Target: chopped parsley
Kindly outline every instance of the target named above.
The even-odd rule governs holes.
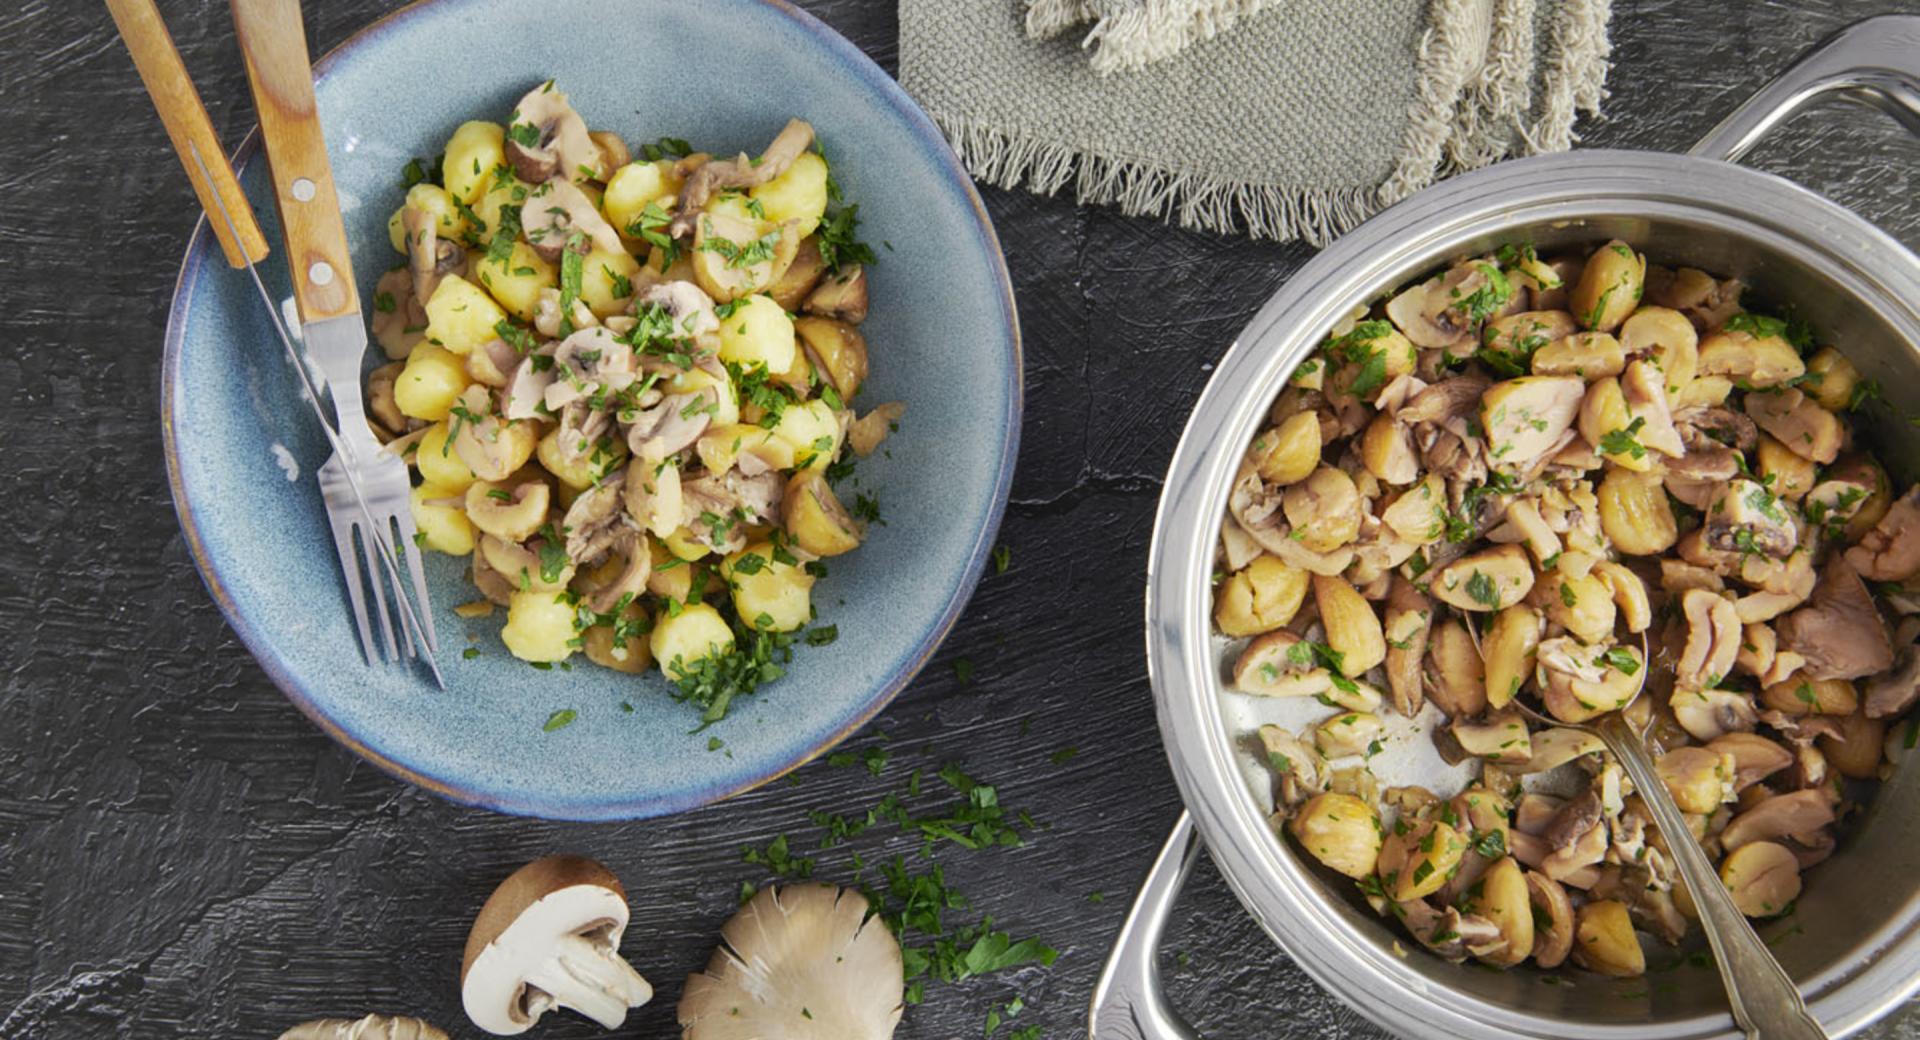
[[[827,216],[816,231],[816,240],[822,261],[829,273],[836,274],[844,267],[851,264],[870,265],[877,263],[877,258],[869,246],[857,240],[858,208],[858,204],[846,206]]]
[[[1637,439],[1636,435],[1645,425],[1645,417],[1635,417],[1627,427],[1610,431],[1601,437],[1600,447],[1603,454],[1640,459],[1646,456],[1647,450]]]

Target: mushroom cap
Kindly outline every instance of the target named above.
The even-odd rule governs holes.
[[[704,971],[690,976],[677,1011],[684,1040],[740,1040],[776,1036],[791,1040],[884,1040],[892,1035],[901,1018],[904,986],[900,945],[882,921],[867,915],[868,903],[859,893],[823,884],[799,884],[761,890],[722,927],[722,942]]]
[[[611,892],[612,899],[601,900],[612,927],[611,937],[616,945],[628,920],[627,895],[617,877],[597,861],[577,855],[557,854],[532,861],[508,876],[494,891],[483,905],[470,931],[464,952],[460,975],[463,987],[475,964],[490,945],[518,919],[537,903],[559,892],[581,886],[596,886]],[[588,917],[577,931],[593,924],[596,919]]]
[[[358,1020],[322,1019],[307,1021],[294,1026],[281,1034],[278,1040],[448,1040],[448,1034],[418,1018],[370,1014]]]

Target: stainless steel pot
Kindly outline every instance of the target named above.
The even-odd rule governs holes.
[[[1250,783],[1223,690],[1220,650],[1211,636],[1209,579],[1232,474],[1286,377],[1345,312],[1422,272],[1513,240],[1530,240],[1543,248],[1620,237],[1654,257],[1740,277],[1759,299],[1787,302],[1885,387],[1892,407],[1867,424],[1883,461],[1909,481],[1920,474],[1920,446],[1901,416],[1920,413],[1920,258],[1854,214],[1798,185],[1733,164],[1770,129],[1816,98],[1840,95],[1874,104],[1920,134],[1920,17],[1881,17],[1862,22],[1828,41],[1751,99],[1685,155],[1589,150],[1506,162],[1429,188],[1371,219],[1304,266],[1259,312],[1229,350],[1198,403],[1170,466],[1150,554],[1146,618],[1149,665],[1164,740],[1187,810],[1145,883],[1094,998],[1090,1023],[1094,1036],[1189,1040],[1195,1036],[1161,995],[1153,950],[1201,839],[1240,900],[1280,946],[1316,980],[1375,1022],[1406,1037],[1699,1038],[1735,1036],[1718,978],[1708,969],[1625,983],[1570,971],[1549,987],[1537,971],[1488,972],[1405,951],[1397,926],[1372,914],[1347,886],[1328,885],[1272,833],[1260,792]],[[1812,871],[1795,920],[1802,933],[1775,949],[1816,1015],[1835,1036],[1858,1030],[1920,987],[1920,769],[1898,770],[1834,858]]]

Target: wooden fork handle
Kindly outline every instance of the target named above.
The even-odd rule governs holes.
[[[311,66],[298,0],[230,0],[268,157],[295,295],[303,321],[309,322],[356,313],[359,309],[342,217],[316,105]]]
[[[225,155],[202,101],[153,0],[106,0],[106,4],[182,163],[229,263],[236,268],[264,259],[268,252],[266,239]],[[217,215],[223,207],[233,219],[232,229]],[[197,152],[206,170],[205,177],[192,155]]]

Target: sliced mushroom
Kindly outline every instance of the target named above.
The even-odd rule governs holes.
[[[1806,605],[1780,619],[1774,626],[1781,646],[1805,657],[1804,673],[1815,679],[1857,678],[1886,672],[1893,664],[1893,651],[1889,637],[1868,589],[1846,559],[1835,557],[1827,563]]]
[[[1920,697],[1920,645],[1910,643],[1901,649],[1896,668],[1870,678],[1864,685],[1864,711],[1867,718],[1874,719],[1894,718],[1905,714]]]
[[[1834,822],[1835,816],[1832,801],[1825,790],[1809,789],[1768,797],[1733,818],[1719,836],[1721,844],[1729,853],[1755,841],[1775,841],[1811,834]]]
[[[564,516],[560,529],[565,533],[565,550],[569,558],[579,565],[598,561],[621,535],[634,529],[624,512],[623,473],[616,473],[612,478],[576,495]]]
[[[684,1040],[749,1040],[775,1036],[845,1040],[888,1040],[904,1012],[901,946],[878,914],[870,914],[867,899],[851,889],[808,883],[762,888],[722,927],[722,942],[703,972],[690,975],[676,1012]]]
[[[1536,871],[1528,870],[1525,875],[1529,900],[1535,924],[1532,957],[1539,968],[1552,969],[1563,963],[1571,950],[1574,932],[1575,914],[1566,890],[1559,882]]]
[[[1669,700],[1670,707],[1680,727],[1697,740],[1711,741],[1732,732],[1751,732],[1758,720],[1757,710],[1749,697],[1736,691],[1721,689],[1702,689],[1698,690],[1676,689]]]
[[[507,381],[503,395],[503,415],[510,420],[531,420],[545,417],[545,393],[558,377],[548,357],[537,358],[529,356],[521,361]]]
[[[787,123],[758,159],[750,159],[743,154],[732,160],[707,161],[687,178],[680,194],[678,210],[670,226],[670,233],[677,238],[693,233],[700,215],[716,192],[727,188],[743,189],[757,187],[781,175],[813,143],[814,131],[808,123],[795,119]]]
[[[1920,486],[1916,486],[1892,503],[1885,515],[1861,537],[1858,544],[1846,550],[1845,559],[1862,577],[1877,581],[1903,581],[1920,572]]]
[[[1766,393],[1748,393],[1745,399],[1745,410],[1756,424],[1796,454],[1822,464],[1833,463],[1845,441],[1845,427],[1837,417],[1797,389],[1786,388]]]
[[[1720,595],[1701,589],[1691,589],[1681,596],[1681,605],[1688,627],[1685,643],[1676,664],[1675,680],[1683,687],[1692,689],[1714,686],[1731,675],[1742,641],[1742,628],[1731,602]]]
[[[520,179],[533,184],[541,184],[556,176],[570,179],[601,180],[609,172],[602,168],[604,157],[599,147],[592,139],[584,121],[571,106],[566,95],[549,81],[522,97],[511,116],[504,146],[506,158]]]
[[[1590,829],[1602,821],[1603,804],[1600,792],[1590,784],[1586,789],[1560,806],[1540,831],[1540,836],[1555,850],[1570,848],[1586,835]]]
[[[1424,900],[1406,900],[1393,903],[1395,915],[1402,919],[1411,935],[1425,947],[1444,959],[1457,962],[1463,960],[1476,948],[1489,949],[1496,947],[1501,941],[1500,931],[1495,923],[1476,914],[1464,913],[1453,907],[1437,909]]]
[[[1532,747],[1526,723],[1516,709],[1489,713],[1484,719],[1454,718],[1450,728],[1455,739],[1466,753],[1482,760],[1505,766],[1523,766],[1531,759]]]
[[[413,280],[410,271],[403,267],[385,272],[376,284],[372,305],[371,331],[388,359],[403,362],[418,343],[425,339],[425,330],[428,320],[421,301],[413,292]]]
[[[705,387],[695,391],[668,395],[653,407],[636,413],[628,428],[628,445],[634,456],[661,459],[674,455],[691,446],[709,427],[718,408],[718,388]]]
[[[438,216],[421,208],[409,205],[403,210],[402,221],[407,233],[408,253],[408,268],[415,300],[431,301],[441,279],[447,275],[465,272],[467,253],[458,243],[438,236]]]
[[[1583,644],[1573,637],[1564,636],[1542,641],[1537,651],[1537,676],[1543,704],[1554,718],[1568,722],[1583,722],[1626,706],[1637,693],[1644,678],[1639,675],[1645,665],[1638,650],[1632,647]]]
[[[524,202],[522,225],[524,238],[537,253],[550,262],[558,261],[563,253],[570,248],[584,254],[588,243],[608,253],[619,254],[624,252],[624,246],[614,228],[602,215],[592,199],[566,177],[554,176],[535,187]]]
[[[1521,466],[1549,452],[1573,425],[1586,392],[1586,382],[1579,377],[1527,376],[1494,384],[1481,399],[1481,417],[1489,458],[1494,465]]]
[[[826,276],[807,297],[802,308],[806,313],[837,319],[853,324],[863,323],[868,311],[868,291],[865,270],[861,265],[852,265],[837,273]]]
[[[1411,397],[1395,415],[1398,420],[1407,424],[1439,423],[1447,419],[1464,420],[1473,416],[1483,396],[1491,385],[1488,379],[1475,375],[1457,375],[1431,384]]]
[[[1297,807],[1313,796],[1326,790],[1332,772],[1319,752],[1300,740],[1284,727],[1268,724],[1260,727],[1258,735],[1267,765],[1276,777],[1276,803],[1283,812]]]
[[[714,301],[695,283],[681,280],[660,283],[645,290],[636,297],[636,306],[660,306],[671,320],[677,337],[696,338],[718,331],[719,324]]]
[[[579,856],[551,856],[530,862],[503,881],[480,910],[468,937],[460,975],[464,1008],[475,1025],[498,1036],[523,1033],[554,1006],[577,1011],[611,1030],[623,1025],[628,1009],[645,1004],[652,997],[652,988],[617,952],[629,915],[625,893],[617,878],[597,862]]]
[[[492,399],[484,387],[476,384],[467,388],[459,398],[459,407],[465,414],[457,432],[451,438],[454,451],[476,476],[484,480],[503,480],[531,456],[534,434],[529,424],[511,422],[492,413]]]
[[[1565,846],[1554,847],[1551,837],[1543,836],[1553,850],[1540,861],[1538,869],[1549,878],[1566,883],[1573,883],[1576,876],[1583,870],[1599,864],[1604,860],[1609,847],[1607,825],[1602,821],[1597,821],[1573,836]]]
[[[1410,719],[1417,714],[1423,702],[1422,664],[1428,644],[1432,613],[1432,602],[1409,580],[1396,574],[1387,600],[1383,629],[1387,644],[1385,667],[1396,711]]]
[[[610,581],[594,589],[587,598],[588,606],[598,614],[610,614],[636,599],[647,590],[648,581],[654,570],[649,543],[644,533],[621,524],[611,547],[621,562],[621,568]]]
[[[1635,437],[1645,448],[1673,458],[1684,456],[1685,449],[1673,422],[1665,384],[1666,377],[1652,361],[1638,360],[1628,365],[1620,379],[1620,387],[1630,419],[1642,424]]]
[[[1703,537],[1710,548],[1726,552],[1758,553],[1776,559],[1785,559],[1799,546],[1799,532],[1788,505],[1766,488],[1750,480],[1734,479],[1725,484],[1706,511]]]

